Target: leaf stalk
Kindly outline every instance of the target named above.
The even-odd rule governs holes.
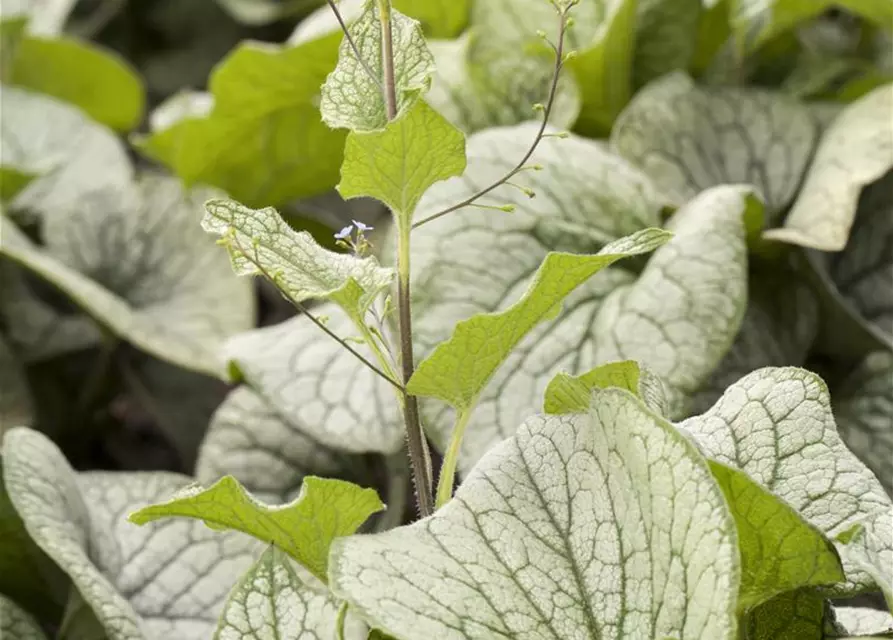
[[[455,475],[460,447],[467,425],[472,413],[472,409],[466,409],[459,414],[451,436],[449,445],[444,457],[440,472],[437,489],[436,508],[438,509],[445,505],[452,497],[455,480]]]

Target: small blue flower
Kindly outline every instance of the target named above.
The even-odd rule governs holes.
[[[351,234],[353,229],[353,225],[349,225],[345,227],[339,232],[334,235],[335,239],[340,240],[345,240],[349,238]]]
[[[355,220],[351,220],[356,227],[359,232],[363,233],[374,229],[375,228]]]

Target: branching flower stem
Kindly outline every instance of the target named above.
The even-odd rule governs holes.
[[[569,18],[568,13],[575,3],[571,3],[559,10],[560,22],[557,45],[553,45],[555,56],[555,64],[548,95],[547,101],[542,109],[542,121],[537,133],[526,153],[514,167],[501,178],[468,198],[422,219],[412,225],[414,229],[457,210],[473,204],[477,200],[507,182],[517,174],[525,169],[527,163],[544,137],[547,125],[552,112],[555,100],[560,73],[565,63],[564,47]]]

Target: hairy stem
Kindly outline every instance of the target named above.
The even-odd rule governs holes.
[[[398,311],[402,373],[404,390],[414,372],[414,362],[411,320],[410,261],[410,237],[411,227],[408,220],[401,220],[398,215]],[[420,515],[425,517],[433,513],[433,504],[430,455],[420,421],[417,398],[404,392],[405,400],[403,404],[404,420],[407,432],[407,442],[416,487],[417,499]]]
[[[383,81],[383,94],[386,107],[388,121],[393,120],[397,115],[397,106],[392,33],[391,11],[390,0],[378,0],[378,4],[382,31],[382,57]]]
[[[438,509],[448,502],[452,497],[455,480],[455,475],[461,442],[472,411],[468,409],[459,414],[451,436],[449,446],[444,456],[437,487],[436,505]]]
[[[544,137],[546,128],[554,105],[560,73],[564,65],[564,45],[568,22],[568,11],[571,7],[567,7],[559,12],[560,20],[558,43],[554,47],[556,60],[549,90],[548,98],[543,109],[542,121],[535,137],[527,151],[518,163],[509,171],[503,177],[464,200],[426,217],[413,224],[413,228],[417,228],[452,212],[473,204],[478,199],[504,184],[517,174],[524,169],[539,144]]]

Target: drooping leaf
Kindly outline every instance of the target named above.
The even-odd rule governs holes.
[[[451,338],[437,347],[419,366],[407,385],[407,391],[415,395],[438,398],[462,412],[472,409],[480,393],[516,345],[539,323],[555,315],[565,297],[599,271],[624,258],[649,253],[667,242],[673,236],[659,229],[647,229],[611,243],[594,256],[552,252],[548,254],[534,276],[530,287],[516,304],[501,312],[477,315],[456,325]]]
[[[823,597],[813,589],[806,588],[781,594],[760,606],[756,610],[746,617],[742,624],[744,637],[756,640],[821,640],[825,638],[823,631],[826,605]]]
[[[362,318],[365,311],[378,295],[390,285],[393,278],[393,269],[380,267],[374,257],[362,258],[351,255],[330,251],[321,247],[308,232],[296,232],[271,208],[253,210],[234,201],[214,199],[206,203],[202,226],[208,233],[219,236],[229,253],[234,271],[239,275],[264,275],[270,279],[294,302],[301,302],[310,298],[330,299],[337,303],[353,318]]]
[[[799,366],[804,363],[816,337],[820,318],[815,296],[793,271],[773,266],[772,270],[764,269],[751,270],[749,274],[747,308],[739,331],[731,347],[704,383],[692,397],[689,414],[698,414],[708,410],[722,395],[727,388],[752,371],[769,366]]]
[[[162,359],[188,369],[219,377],[221,365],[217,351],[226,337],[253,325],[253,297],[250,283],[234,278],[224,256],[200,229],[201,202],[212,193],[204,189],[184,193],[175,180],[149,174],[143,177],[131,192],[131,205],[120,209],[116,197],[109,202],[101,192],[93,200],[81,200],[75,210],[47,215],[42,229],[46,246],[39,249],[7,220],[3,219],[4,242],[0,254],[22,265],[70,296],[81,309],[116,335]]]
[[[883,351],[869,355],[848,378],[841,389],[836,391],[834,397],[834,413],[841,437],[848,447],[874,472],[889,495],[893,498],[893,425],[890,418],[893,414],[893,354]]]
[[[889,611],[893,615],[893,543],[891,539],[893,535],[890,524],[893,520],[893,505],[886,509],[882,509],[869,515],[852,527],[846,532],[852,534],[849,540],[845,540],[841,548],[842,557],[867,574],[873,581],[875,586],[883,593]]]
[[[313,590],[298,574],[292,565],[289,556],[272,544],[235,586],[223,610],[214,640],[298,640],[305,638],[335,639],[339,604],[324,588]],[[336,636],[341,640],[366,640],[367,632],[363,624],[354,622],[347,627],[343,636]]]
[[[206,640],[211,634],[230,586],[252,562],[257,543],[236,533],[216,534],[199,523],[177,522],[140,529],[122,521],[123,513],[161,498],[189,480],[182,475],[160,472],[146,473],[74,472],[58,449],[44,435],[18,427],[6,433],[3,444],[4,479],[12,503],[32,540],[66,573],[103,628],[109,640],[134,640],[166,637],[187,640]]]
[[[702,0],[639,0],[637,7],[635,45],[635,51],[633,63],[633,83],[636,88],[643,86],[654,79],[676,70],[684,70],[688,68],[696,51],[698,27],[702,12]]]
[[[797,368],[765,368],[750,374],[731,386],[708,412],[681,422],[681,427],[694,437],[705,454],[720,462],[741,470],[784,501],[825,534],[833,537],[878,514],[888,514],[891,502],[877,479],[846,447],[838,435],[832,414],[827,389],[819,376]],[[868,588],[874,583],[841,552],[849,584],[840,587],[843,592]],[[893,548],[893,530],[878,531],[876,552]]]
[[[380,131],[350,133],[345,144],[344,159],[338,191],[345,198],[364,196],[373,197],[384,203],[394,212],[409,221],[421,196],[432,184],[460,174],[466,169],[465,138],[463,134],[423,101],[419,100],[399,117]]]
[[[236,368],[241,379],[267,400],[275,411],[307,437],[326,447],[346,452],[363,453],[369,452],[394,453],[403,447],[405,430],[391,386],[303,315],[279,324],[238,335],[228,342],[224,352],[231,368]],[[349,318],[333,304],[313,308],[314,316],[327,318],[326,327],[343,338],[350,338],[357,331]],[[361,344],[351,344],[370,361],[375,360],[370,348]]]
[[[879,179],[893,167],[893,120],[889,117],[893,109],[893,83],[877,89],[850,106],[841,113],[824,134],[799,196],[787,217],[783,228],[768,231],[765,237],[828,251],[840,251],[846,246],[863,187]]]
[[[578,376],[572,376],[566,373],[560,373],[551,380],[545,392],[543,410],[548,414],[561,414],[585,411],[590,405],[593,390],[616,387],[627,390],[641,399],[647,407],[659,415],[665,416],[670,413],[665,389],[661,380],[648,370],[641,367],[634,361],[628,360],[604,364]]]
[[[893,171],[863,191],[854,225],[844,252],[825,258],[825,264],[837,290],[854,309],[862,321],[868,323],[872,329],[880,333],[884,341],[893,349],[893,310],[889,304],[893,290],[893,203]]]
[[[689,442],[625,391],[613,389],[601,391],[586,414],[530,418],[511,439],[492,449],[477,466],[450,503],[422,521],[381,534],[341,539],[334,544],[330,570],[332,589],[375,627],[397,638],[438,637],[490,638],[495,637],[553,638],[582,637],[618,638],[735,638],[734,599],[740,573],[733,521],[703,459]]]
[[[82,198],[101,191],[124,199],[123,195],[133,178],[133,170],[124,147],[111,131],[93,121],[77,108],[52,98],[15,87],[1,86],[0,91],[0,108],[4,114],[0,122],[0,167],[35,177],[9,204],[9,209],[29,210],[43,215],[66,212],[78,207]]]
[[[512,186],[501,186],[479,200],[488,206],[513,205],[514,213],[461,209],[413,231],[414,337],[421,357],[451,336],[455,324],[477,314],[502,311],[522,296],[549,250],[591,255],[613,240],[660,223],[661,202],[645,175],[605,149],[604,145],[573,136],[567,139],[545,138],[530,161],[544,166],[542,170],[521,173],[514,181],[537,192],[532,199]],[[521,341],[481,394],[463,442],[459,469],[466,472],[489,447],[513,434],[521,420],[542,409],[541,400],[548,381],[561,370],[578,375],[596,366],[591,345],[600,338],[593,330],[593,318],[606,295],[634,277],[618,268],[607,268],[579,288],[565,302],[565,312],[534,329]],[[527,124],[476,133],[467,142],[469,165],[463,177],[435,185],[425,194],[415,214],[418,219],[461,201],[503,176],[525,152],[538,126]],[[422,403],[425,427],[436,444],[445,447],[454,422],[453,411],[436,402]]]
[[[804,587],[831,584],[844,581],[845,577],[838,555],[832,543],[820,530],[803,519],[796,511],[748,477],[744,472],[711,460],[710,468],[725,496],[736,522],[742,569],[741,586],[738,595],[738,610],[743,613],[778,595]]]
[[[332,477],[344,476],[355,461],[322,446],[276,412],[266,400],[246,386],[240,386],[230,393],[214,414],[199,452],[195,473],[197,481],[205,485],[211,484],[226,474],[232,474],[254,495],[265,501],[280,503],[291,501],[297,494],[305,476],[316,474]]]
[[[368,2],[363,13],[348,29],[363,60],[358,60],[346,38],[340,46],[338,64],[321,89],[320,111],[324,122],[333,128],[346,128],[356,132],[383,129],[389,120],[382,89],[384,78],[382,56],[382,29],[377,2]],[[390,15],[393,53],[393,67],[397,115],[404,113],[430,85],[433,68],[433,57],[427,48],[420,24],[395,10]],[[367,68],[375,76],[370,77]]]
[[[320,86],[335,64],[340,37],[334,33],[298,46],[283,47],[251,42],[243,43],[216,67],[208,81],[214,105],[208,116],[188,117],[136,140],[135,144],[143,153],[167,166],[188,185],[199,183],[217,186],[234,198],[251,206],[277,205],[293,199],[323,193],[337,184],[345,132],[333,131],[321,121],[317,102]]]
[[[145,100],[145,90],[137,73],[120,57],[95,45],[70,38],[57,38],[53,39],[26,37],[19,42],[10,74],[6,80],[9,84],[47,95],[77,106],[92,119],[117,131],[128,131],[135,127],[142,117]]]
[[[326,583],[329,549],[336,538],[353,534],[370,516],[385,508],[373,489],[365,489],[345,481],[308,476],[304,480],[301,492],[296,499],[286,505],[269,506],[252,497],[233,476],[226,476],[207,488],[196,486],[188,487],[166,502],[148,506],[129,514],[130,521],[142,525],[159,519],[176,516],[201,520],[214,529],[240,531],[282,549],[320,580]]]
[[[747,231],[760,216],[763,205],[748,186],[720,186],[705,191],[680,209],[671,220],[670,227],[676,237],[656,252],[635,284],[616,291],[608,298],[595,320],[595,334],[604,337],[594,346],[597,363],[631,358],[648,367],[664,380],[675,395],[684,397],[697,391],[729,350],[743,320],[747,299]]]
[[[0,594],[0,634],[13,640],[46,640],[46,636],[37,621],[32,616],[22,609],[11,600]]]
[[[610,139],[615,149],[646,172],[674,203],[680,205],[712,186],[741,183],[754,185],[766,203],[767,217],[771,220],[787,206],[795,195],[817,139],[818,130],[806,106],[782,95],[756,89],[734,88],[700,88],[680,72],[658,79],[639,92],[618,120]]]
[[[831,609],[834,617],[834,625],[837,631],[832,637],[843,637],[888,636],[893,633],[893,616],[888,612],[866,607],[842,606],[836,606]]]

